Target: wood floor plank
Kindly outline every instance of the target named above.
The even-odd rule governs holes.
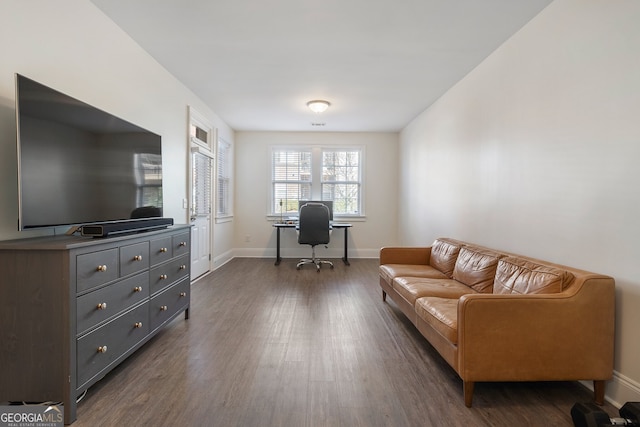
[[[284,260],[277,268],[271,259],[240,259],[234,260],[192,285],[192,302],[190,320],[178,318],[127,360],[90,389],[79,405],[77,426],[155,425],[160,426],[285,426],[289,427],[382,426],[572,426],[570,410],[575,402],[592,400],[591,392],[575,382],[521,383],[477,383],[472,408],[464,407],[461,380],[392,302],[381,302],[376,260],[353,259],[349,267],[337,261],[334,268],[296,270],[294,260]],[[604,405],[611,415],[616,414],[612,405]]]

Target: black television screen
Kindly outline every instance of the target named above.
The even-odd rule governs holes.
[[[73,225],[130,219],[135,208],[150,206],[158,208],[151,211],[162,217],[162,157],[160,136],[18,74],[16,78],[16,112],[17,130],[19,229]]]

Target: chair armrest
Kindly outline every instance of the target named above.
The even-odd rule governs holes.
[[[613,371],[615,293],[614,279],[604,276],[593,275],[582,282],[575,291],[557,294],[509,295],[477,294],[461,296],[458,305],[458,373],[464,381],[486,381],[603,380],[611,378]]]
[[[405,264],[428,265],[430,260],[431,247],[383,247],[380,251],[380,265],[389,264]]]

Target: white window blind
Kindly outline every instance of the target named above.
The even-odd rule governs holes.
[[[298,200],[310,199],[311,194],[312,169],[311,160],[311,149],[274,149],[272,152],[272,189],[271,212],[279,214],[298,211]]]
[[[218,217],[223,217],[232,215],[231,186],[231,179],[232,173],[230,144],[219,138],[217,148],[217,203],[216,212]]]
[[[192,187],[193,191],[192,198],[192,215],[199,216],[205,216],[211,214],[211,158],[199,152],[194,152],[192,157],[193,165],[193,183]]]

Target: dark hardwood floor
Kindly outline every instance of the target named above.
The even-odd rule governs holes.
[[[377,260],[352,260],[348,267],[337,261],[333,270],[324,267],[319,274],[309,266],[297,272],[294,260],[284,260],[277,268],[271,259],[242,259],[234,260],[192,285],[190,319],[178,318],[131,357],[90,389],[78,407],[78,419],[73,426],[346,426],[573,426],[569,412],[575,402],[592,400],[592,393],[576,382],[544,383],[477,383],[472,408],[464,407],[461,380],[397,308],[392,301],[383,304],[378,283]],[[605,409],[614,416],[614,407],[606,404]]]

